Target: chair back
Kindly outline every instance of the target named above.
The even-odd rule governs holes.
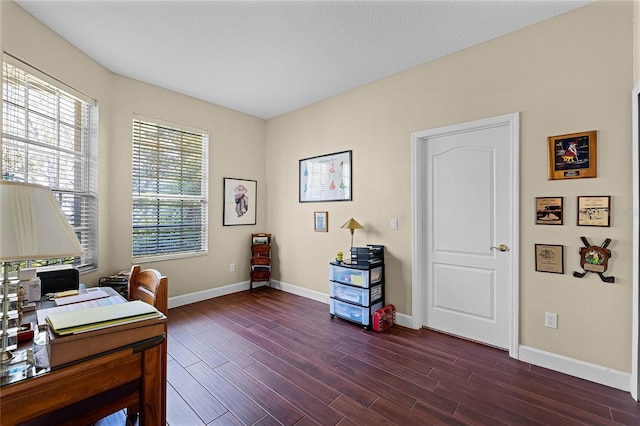
[[[168,278],[161,275],[159,271],[151,269],[140,270],[140,266],[134,265],[130,273],[128,297],[129,301],[136,300],[140,300],[150,304],[165,315],[168,315]]]

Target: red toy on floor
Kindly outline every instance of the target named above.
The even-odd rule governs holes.
[[[383,331],[389,328],[395,324],[396,316],[396,311],[394,305],[390,304],[374,312],[372,316],[372,327],[374,331]]]

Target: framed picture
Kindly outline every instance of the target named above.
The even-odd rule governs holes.
[[[536,271],[552,273],[564,274],[564,245],[535,244],[535,265]]]
[[[548,180],[580,178],[591,178],[597,176],[597,131],[588,131],[584,132],[550,137],[548,139],[548,155],[549,159],[548,172]]]
[[[223,180],[223,226],[246,225],[256,225],[257,181],[253,180],[230,178],[225,177]]]
[[[551,225],[563,225],[563,197],[536,197],[536,224]]]
[[[577,226],[591,226],[610,227],[610,208],[611,196],[578,196],[578,209]]]
[[[316,211],[318,212],[314,212],[314,231],[317,232],[328,232],[328,212],[324,211]]]
[[[344,151],[335,153],[299,160],[299,202],[346,201],[352,201],[352,175],[351,171],[352,161],[352,151]]]

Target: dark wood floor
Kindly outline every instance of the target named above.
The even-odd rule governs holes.
[[[609,425],[613,424],[640,425],[640,406],[627,393],[511,359],[506,352],[424,329],[417,331],[395,326],[383,333],[368,331],[343,320],[330,318],[327,305],[270,288],[260,288],[252,293],[243,292],[172,309],[169,313],[167,423],[172,426],[219,425],[424,425],[500,425]],[[124,424],[124,416],[120,413],[102,421],[98,425]]]

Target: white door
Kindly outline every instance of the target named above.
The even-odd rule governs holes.
[[[416,144],[420,144],[421,177],[422,207],[417,213],[422,224],[423,235],[416,237],[421,238],[422,282],[423,326],[510,350],[516,346],[513,341],[517,326],[517,221],[517,168],[518,115],[512,114],[464,124],[426,131],[413,137]]]

